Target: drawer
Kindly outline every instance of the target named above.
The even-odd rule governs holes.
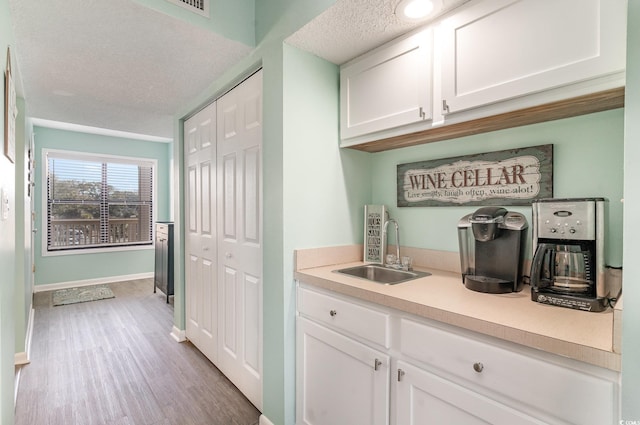
[[[298,287],[298,310],[300,314],[327,325],[337,330],[343,331],[386,348],[390,347],[389,331],[390,327],[390,315],[363,305],[303,287]]]
[[[608,379],[545,361],[539,358],[523,354],[410,320],[402,317],[400,325],[400,351],[407,356],[485,388],[501,396],[513,399],[537,411],[543,411],[548,415],[565,420],[571,423],[594,424],[613,423],[617,404],[617,385],[613,379]]]

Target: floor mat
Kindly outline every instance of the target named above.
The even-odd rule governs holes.
[[[93,301],[104,299],[114,298],[115,296],[111,289],[105,284],[92,286],[79,287],[56,290],[53,294],[53,305],[56,306]]]

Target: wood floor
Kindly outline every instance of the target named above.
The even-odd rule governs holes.
[[[70,305],[52,307],[51,292],[36,293],[34,302],[35,314],[31,351],[31,363],[22,368],[15,415],[16,425],[230,425],[257,425],[260,413],[190,342],[178,343],[169,335],[173,324],[173,310],[161,292],[153,294],[153,282],[149,279],[109,284],[117,298]]]

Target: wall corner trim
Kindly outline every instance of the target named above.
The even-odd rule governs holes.
[[[275,425],[263,414],[262,414],[259,419],[259,425]]]
[[[174,325],[170,334],[173,339],[177,342],[182,343],[180,342],[184,342],[187,340],[186,336],[186,332],[185,330],[181,330],[175,326]]]

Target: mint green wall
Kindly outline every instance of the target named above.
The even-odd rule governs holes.
[[[338,67],[310,54],[285,45],[283,74],[284,86],[283,112],[284,116],[283,158],[283,207],[284,273],[283,299],[284,325],[284,373],[285,399],[292,404],[287,405],[285,423],[294,424],[295,376],[295,319],[296,303],[293,273],[293,251],[297,249],[326,246],[351,245],[362,238],[363,216],[361,209],[371,196],[369,157],[367,153],[350,150],[340,150],[338,146],[338,135],[339,100],[338,95],[339,73]]]
[[[7,220],[0,219],[0,423],[4,425],[13,424],[14,410],[14,364],[15,342],[15,262],[16,258],[15,231],[16,220],[15,211],[15,167],[4,154],[5,114],[5,95],[4,74],[6,63],[5,59],[8,46],[15,45],[12,30],[12,25],[9,12],[8,0],[0,0],[0,59],[3,82],[0,86],[0,120],[1,136],[3,141],[0,145],[0,188],[7,193],[11,209]],[[15,51],[12,51],[11,59],[14,75],[18,73]]]
[[[554,197],[604,197],[609,199],[609,226],[607,236],[608,264],[618,267],[622,265],[622,224],[623,170],[621,166],[623,159],[623,109],[609,111],[477,135],[374,154],[372,161],[373,203],[382,203],[389,207],[390,215],[399,220],[401,245],[458,252],[457,223],[460,218],[478,208],[461,206],[441,207],[396,207],[396,165],[406,163],[546,144],[554,144],[554,166],[553,171]],[[531,227],[531,207],[505,207],[525,214]],[[531,257],[531,247],[528,243],[528,256]]]
[[[42,238],[46,228],[42,225],[43,211],[46,215],[46,205],[42,206],[42,172],[44,171],[42,153],[44,148],[154,159],[157,159],[156,184],[156,220],[168,220],[170,216],[169,198],[170,194],[170,164],[169,151],[165,143],[136,140],[39,127],[34,127],[35,137],[36,162],[41,165],[36,170],[35,208],[36,212],[36,222],[40,229],[35,240],[35,285],[69,282],[153,272],[154,262],[154,254],[152,249],[147,249],[101,253],[82,253],[81,254],[42,257]]]
[[[334,104],[330,112],[309,108],[305,120],[313,114],[320,114],[317,127],[310,125],[303,134],[286,133],[288,125],[294,120],[300,120],[304,110],[292,118],[284,115],[285,71],[283,44],[284,39],[332,4],[336,0],[285,0],[274,2],[256,2],[257,34],[259,42],[256,50],[208,88],[176,115],[175,140],[179,140],[174,149],[175,186],[177,195],[174,216],[181,230],[176,241],[176,299],[174,307],[174,323],[177,328],[184,329],[184,241],[181,236],[184,232],[184,221],[181,213],[184,207],[182,158],[182,120],[230,88],[260,66],[263,70],[263,168],[264,230],[263,284],[264,300],[263,325],[264,333],[263,356],[263,414],[276,425],[294,424],[295,405],[294,388],[292,384],[293,364],[291,360],[294,337],[291,326],[293,308],[291,294],[292,284],[291,247],[293,243],[287,240],[283,219],[286,210],[289,206],[285,201],[287,183],[283,177],[287,172],[283,150],[294,139],[298,141],[308,139],[317,131],[324,135],[324,125],[337,126],[337,115]],[[332,245],[346,241],[345,235],[339,233],[340,225],[326,230],[325,242]],[[320,65],[321,61],[310,67],[320,66],[320,82],[326,78],[326,64]],[[330,174],[330,169],[322,169],[319,174],[313,177],[318,182]],[[337,139],[321,141],[337,149]],[[337,99],[337,90],[332,95]],[[289,74],[296,71],[289,69]]]
[[[142,5],[166,14],[172,16],[177,17],[187,22],[210,30],[219,34],[226,38],[240,42],[248,46],[255,46],[256,42],[255,33],[255,0],[210,0],[210,14],[209,18],[202,16],[184,8],[171,3],[166,0],[132,0]]]
[[[640,274],[640,244],[640,228],[636,225],[640,212],[640,191],[638,187],[640,180],[640,112],[640,1],[633,0],[628,3],[627,66],[626,73],[627,77],[625,103],[624,183],[624,215],[627,225],[625,226],[623,283],[624,303],[622,329],[622,419],[632,421],[640,422],[640,313],[640,286],[637,279]]]
[[[315,1],[305,0],[279,0],[259,1],[256,1],[256,39],[259,45],[269,39],[281,41],[299,29],[315,17],[326,10],[330,6],[334,4],[336,0],[319,0]]]
[[[31,308],[32,292],[31,287],[32,283],[31,262],[31,227],[30,223],[31,209],[31,197],[27,195],[28,169],[28,154],[31,126],[26,117],[25,103],[23,99],[19,99],[18,103],[19,111],[16,121],[16,191],[15,195],[17,200],[15,206],[16,221],[15,225],[16,237],[16,252],[15,301],[15,353],[25,353],[26,336],[28,321]]]

